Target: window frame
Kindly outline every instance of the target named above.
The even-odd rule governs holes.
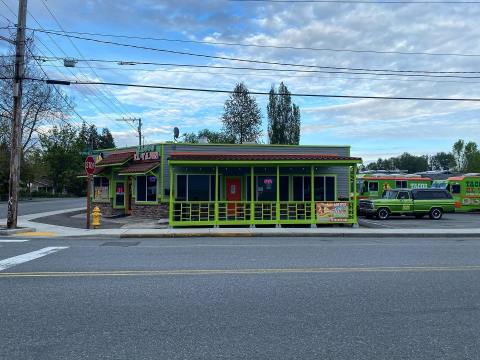
[[[158,192],[159,185],[158,176],[153,174],[145,174],[143,175],[139,175],[135,177],[135,203],[142,204],[157,204],[158,202],[158,196],[159,190]],[[156,178],[155,191],[155,200],[148,200],[148,176],[152,176]],[[139,200],[138,197],[138,192],[139,184],[138,180],[141,176],[145,178],[145,200]]]
[[[110,185],[111,181],[109,177],[105,176],[95,176],[94,178],[93,176],[92,187],[92,199],[97,202],[101,202],[103,201],[105,202],[110,200]],[[106,195],[106,197],[98,197],[97,198],[95,189],[98,188],[104,188],[106,187],[107,188]],[[106,178],[107,184],[106,186],[102,186],[102,180]],[[99,187],[95,185],[96,180],[100,180],[101,183]]]

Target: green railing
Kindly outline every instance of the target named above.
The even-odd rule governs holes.
[[[218,223],[223,223],[227,222],[240,223],[238,222],[250,223],[251,219],[251,203],[244,201],[233,202],[223,201],[218,202]]]
[[[279,206],[280,208],[280,220],[295,223],[312,223],[311,215],[312,217],[312,211],[311,202],[280,202]]]
[[[171,225],[181,225],[185,226],[204,225],[238,225],[271,224],[294,224],[339,223],[339,221],[317,221],[317,214],[314,205],[312,213],[312,202],[308,201],[283,201],[279,202],[271,201],[252,202],[248,201],[220,201],[216,203],[215,201],[174,201],[172,204]],[[354,201],[348,202],[348,219],[343,223],[355,223],[354,215],[355,213],[354,205]]]

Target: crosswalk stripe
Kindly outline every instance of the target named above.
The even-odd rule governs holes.
[[[69,247],[46,247],[41,249],[31,252],[20,255],[5,259],[0,261],[0,271],[4,270],[17,265],[33,260],[37,259],[45,256],[68,248]]]
[[[0,243],[18,243],[27,242],[30,240],[24,239],[0,239]]]

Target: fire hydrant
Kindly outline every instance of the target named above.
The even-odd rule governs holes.
[[[93,209],[92,214],[92,224],[94,229],[96,229],[100,227],[101,212],[98,206],[97,206]]]

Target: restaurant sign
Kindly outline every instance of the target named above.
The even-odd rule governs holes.
[[[316,202],[316,214],[318,223],[346,222],[348,221],[348,216],[349,202]]]
[[[159,159],[159,155],[158,151],[155,151],[155,146],[153,145],[143,145],[145,146],[141,146],[137,147],[137,151],[134,155],[134,161],[154,160],[158,160]]]

